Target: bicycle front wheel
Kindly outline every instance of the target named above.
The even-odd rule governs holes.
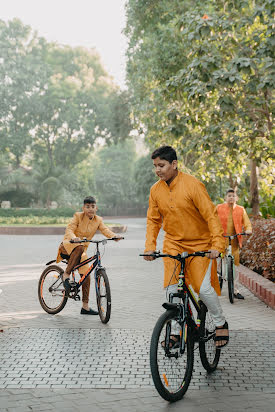
[[[199,347],[199,351],[202,364],[205,369],[210,373],[214,371],[217,367],[220,357],[220,349],[217,348],[214,340],[215,336],[215,332],[216,328],[212,318],[205,305],[201,302],[200,319],[200,328]]]
[[[56,265],[51,265],[46,268],[43,272],[39,280],[38,289],[38,293],[39,301],[42,307],[47,313],[51,314],[55,314],[60,312],[64,308],[66,304],[68,299],[65,295],[65,291],[63,285],[62,279],[63,269]]]
[[[98,310],[100,318],[102,323],[106,324],[109,321],[111,313],[111,293],[109,281],[106,273],[105,269],[101,269],[97,271],[96,282],[96,294]]]
[[[222,290],[223,282],[223,261],[220,259],[219,265],[217,269],[218,276],[220,288],[220,290]]]
[[[234,280],[233,269],[233,265],[234,265],[232,257],[228,257],[227,264],[227,271],[228,289],[229,300],[233,305],[234,301]]]
[[[193,370],[194,358],[194,340],[187,327],[184,335],[180,332],[180,339],[184,339],[185,342],[183,354],[179,344],[170,347],[173,343],[170,336],[175,335],[182,330],[177,318],[176,312],[172,311],[166,311],[158,320],[153,331],[150,348],[150,364],[153,381],[158,392],[162,398],[168,401],[173,402],[181,399],[187,390],[191,380]]]

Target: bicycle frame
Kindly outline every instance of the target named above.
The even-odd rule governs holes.
[[[72,277],[74,282],[74,296],[76,296],[82,285],[91,273],[94,269],[95,270],[94,274],[95,282],[96,293],[98,293],[98,286],[96,281],[96,277],[97,271],[103,267],[101,264],[101,257],[99,249],[99,243],[96,243],[96,247],[97,249],[95,255],[85,260],[79,264],[74,267],[72,271]],[[82,275],[79,281],[75,283],[75,276],[74,271],[85,265],[91,262],[93,262],[91,266],[87,270],[86,274]]]
[[[173,298],[177,297],[182,299],[183,303],[178,304],[180,312],[183,323],[187,322],[185,327],[190,326],[193,328],[198,329],[200,325],[200,321],[198,317],[196,324],[190,304],[188,299],[190,299],[199,315],[200,309],[200,304],[194,295],[190,287],[186,284],[184,271],[185,267],[185,259],[181,263],[181,270],[179,275],[178,288],[178,292],[169,294],[169,303],[173,303]],[[184,338],[183,342],[187,341]],[[185,317],[183,316],[185,313]],[[183,347],[180,349],[184,349]],[[186,336],[186,330],[185,333]]]

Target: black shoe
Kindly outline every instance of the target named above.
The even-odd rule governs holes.
[[[242,295],[238,292],[236,295],[234,292],[234,296],[237,300],[238,299],[244,300],[244,296]]]
[[[98,312],[91,309],[91,308],[88,310],[87,310],[83,308],[82,307],[80,314],[91,315],[98,315]]]
[[[66,294],[66,295],[70,295],[69,294],[71,290],[70,280],[68,277],[67,280],[66,278],[64,282],[63,280],[63,284]]]

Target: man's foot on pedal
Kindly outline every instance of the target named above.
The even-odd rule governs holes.
[[[66,294],[66,295],[70,295],[69,294],[71,290],[70,280],[69,278],[65,278],[67,279],[63,280],[63,284]]]
[[[98,315],[98,312],[89,308],[89,310],[87,310],[83,308],[82,307],[80,314],[91,315]]]
[[[238,299],[244,300],[244,296],[242,295],[238,292],[238,293],[235,294],[234,292],[234,296],[237,300]]]

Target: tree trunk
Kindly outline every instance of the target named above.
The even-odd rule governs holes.
[[[230,188],[234,189],[235,192],[237,192],[238,185],[237,184],[237,180],[234,181],[233,178],[232,174],[229,171],[229,180]]]
[[[259,201],[258,180],[258,169],[257,164],[255,159],[251,159],[250,162],[251,173],[250,174],[250,188],[251,202],[252,212],[254,216],[260,215],[259,210]]]

